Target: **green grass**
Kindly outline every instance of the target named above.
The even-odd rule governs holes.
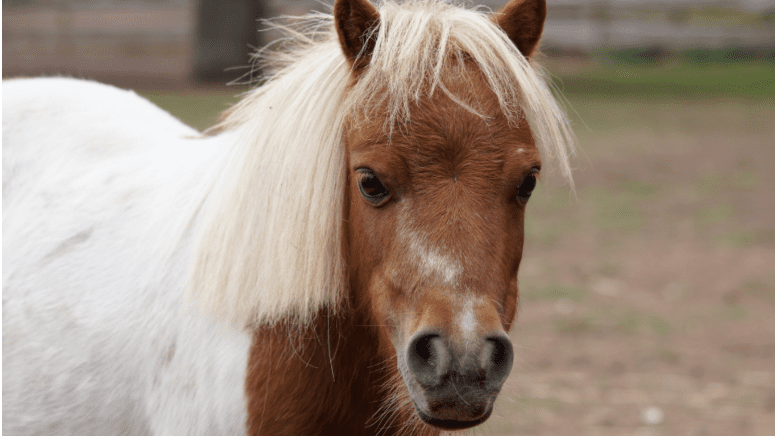
[[[524,397],[515,398],[514,404],[515,404],[514,408],[518,410],[546,409],[553,411],[558,411],[561,407],[561,403],[557,399],[552,397],[546,398]]]
[[[676,97],[687,98],[697,98],[719,96],[769,97],[775,96],[775,63],[766,61],[736,62],[708,62],[704,63],[677,59],[654,64],[633,65],[625,62],[599,61],[579,70],[566,72],[562,63],[548,62],[547,68],[553,76],[558,89],[567,95],[636,96],[642,98]]]
[[[767,300],[772,303],[775,303],[775,274],[773,274],[768,284],[761,281],[749,281],[742,285],[741,289],[744,294],[758,298],[762,298],[766,301]]]
[[[627,180],[622,183],[621,190],[626,196],[633,197],[633,199],[645,199],[653,197],[658,194],[663,190],[663,187],[655,184],[636,180]]]
[[[699,179],[695,183],[697,190],[703,194],[709,194],[723,189],[744,190],[751,189],[757,186],[757,174],[751,171],[745,170],[728,173],[713,173],[704,175]]]
[[[731,222],[735,212],[733,206],[725,203],[717,204],[699,210],[696,215],[696,223],[700,226],[704,226],[712,224],[725,223]]]
[[[564,317],[555,320],[555,329],[559,334],[578,335],[595,332],[617,332],[629,335],[648,334],[655,334],[661,336],[671,333],[673,329],[669,321],[662,316],[652,313],[648,313],[635,309],[628,309],[603,305],[592,310],[591,314]]]
[[[742,229],[724,233],[716,236],[715,241],[717,246],[724,248],[745,248],[758,245],[771,246],[775,241],[775,230],[771,229]]]
[[[663,318],[657,315],[651,314],[647,314],[635,311],[630,311],[618,315],[615,327],[619,330],[628,334],[645,333],[654,333],[660,335],[664,335],[670,333],[671,327],[669,323]]]
[[[708,95],[703,98],[686,98],[680,95],[655,97],[638,95],[567,94],[565,106],[581,146],[579,157],[575,160],[576,168],[582,168],[594,162],[592,153],[613,153],[617,155],[634,152],[652,154],[660,149],[657,142],[672,138],[685,140],[690,135],[707,135],[711,133],[727,137],[733,134],[748,135],[771,135],[773,117],[775,113],[775,98],[750,98],[732,95]]]
[[[748,317],[748,313],[747,309],[743,306],[739,304],[733,304],[735,305],[726,306],[719,310],[719,317],[724,320],[731,321],[740,321],[744,320]]]
[[[594,222],[597,228],[605,230],[617,230],[629,233],[641,229],[645,223],[644,215],[639,205],[644,195],[649,195],[656,191],[656,187],[652,188],[632,190],[624,189],[613,190],[603,186],[595,186],[587,189],[580,195],[583,202],[594,210]]]
[[[584,301],[587,297],[587,291],[580,288],[558,284],[551,284],[541,287],[530,287],[525,289],[522,294],[526,300],[542,301],[560,300],[558,299],[566,298],[574,302],[579,302]]]
[[[588,316],[578,316],[576,317],[559,318],[554,321],[555,326],[555,330],[558,334],[575,336],[594,332],[598,328],[592,318]]]
[[[622,271],[623,267],[620,261],[601,260],[597,262],[596,270],[597,274],[606,277],[616,277],[620,275]]]
[[[167,91],[144,91],[140,94],[178,118],[185,123],[201,131],[215,124],[222,112],[238,101],[238,94],[245,91],[244,87],[235,89]]]

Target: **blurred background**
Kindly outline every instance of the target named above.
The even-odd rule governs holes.
[[[772,435],[775,428],[775,147],[775,2],[771,0],[550,0],[540,60],[557,87],[576,131],[580,148],[574,161],[576,193],[545,177],[528,207],[525,255],[520,272],[521,294],[519,317],[512,334],[518,358],[491,420],[470,433],[486,435]],[[134,89],[198,129],[208,128],[247,86],[223,86],[231,80],[250,80],[249,53],[273,37],[257,31],[256,18],[329,10],[325,3],[305,0],[73,0],[3,0],[3,77],[62,74],[101,80]],[[485,4],[497,11],[502,2],[489,2]]]

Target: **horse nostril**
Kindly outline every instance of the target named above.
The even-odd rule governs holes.
[[[485,347],[485,355],[483,357],[487,363],[485,367],[488,374],[488,378],[493,382],[500,383],[505,380],[509,373],[513,363],[513,347],[508,336],[502,333],[488,337],[487,340],[489,346]]]
[[[409,369],[420,384],[424,386],[435,386],[439,384],[443,375],[446,374],[449,360],[449,353],[441,336],[435,333],[419,332],[413,336],[407,350],[407,361]]]
[[[414,351],[417,357],[422,361],[429,362],[432,356],[432,352],[431,345],[432,340],[438,337],[438,335],[427,335],[417,339],[414,346]]]

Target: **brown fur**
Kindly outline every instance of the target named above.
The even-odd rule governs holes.
[[[334,14],[338,38],[344,54],[353,67],[354,72],[358,72],[367,66],[373,50],[374,42],[371,32],[375,32],[379,21],[379,14],[376,8],[367,0],[353,0],[349,1],[337,1],[334,6]]]
[[[249,375],[246,386],[248,394],[248,435],[359,435],[376,433],[376,426],[369,427],[369,422],[380,407],[380,401],[386,394],[381,386],[388,378],[387,363],[382,360],[388,349],[380,344],[377,329],[364,327],[369,321],[360,317],[354,311],[348,316],[329,316],[322,312],[313,324],[301,331],[297,327],[279,326],[257,330],[254,334],[254,342],[250,355]]]
[[[411,120],[387,139],[383,119],[356,117],[349,120],[345,132],[348,177],[345,205],[346,228],[343,237],[350,287],[345,303],[334,313],[324,308],[308,327],[280,324],[256,328],[250,353],[246,387],[249,435],[308,435],[439,434],[439,430],[419,421],[397,366],[397,352],[402,352],[409,337],[420,328],[439,328],[455,340],[456,295],[475,296],[485,303],[475,309],[476,327],[483,332],[510,330],[517,308],[517,273],[522,254],[525,205],[516,198],[517,188],[540,161],[530,128],[524,119],[518,126],[510,125],[483,77],[471,62],[454,62],[443,74],[447,88],[485,118],[473,113],[439,90],[412,110]],[[421,270],[412,254],[411,238],[401,237],[407,226],[423,235],[423,242],[461,265],[461,272],[452,283]],[[352,46],[351,29],[368,30],[373,16],[348,12],[347,0],[338,0],[334,9],[338,22],[355,17],[356,22],[337,26],[344,53],[352,63],[359,48]],[[380,208],[366,202],[359,191],[355,170],[365,167],[373,169],[392,195]],[[505,14],[520,10],[521,5],[508,5]],[[529,39],[533,36],[515,40],[518,47]]]
[[[526,57],[531,57],[537,46],[543,31],[543,27],[547,12],[546,4],[545,0],[516,0],[509,3],[498,13],[495,15],[497,24],[502,28],[522,54]]]

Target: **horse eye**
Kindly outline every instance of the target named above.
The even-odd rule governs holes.
[[[368,201],[376,205],[380,204],[389,196],[389,192],[372,170],[368,169],[358,169],[358,180],[359,188],[364,198]]]
[[[531,195],[536,185],[537,181],[537,177],[538,171],[534,170],[529,174],[528,174],[521,184],[518,189],[517,196],[518,200],[523,204],[527,202]]]

